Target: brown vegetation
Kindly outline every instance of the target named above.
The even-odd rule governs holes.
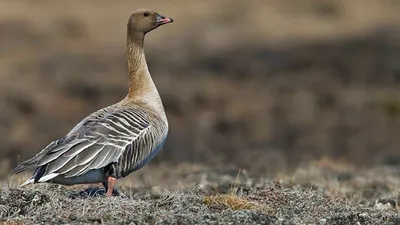
[[[139,224],[226,224],[230,223],[251,224],[358,224],[398,224],[400,220],[398,210],[400,178],[394,168],[371,168],[367,170],[360,170],[349,167],[338,171],[317,163],[301,166],[293,175],[283,175],[277,180],[272,180],[266,177],[251,177],[244,171],[237,176],[238,172],[225,167],[215,168],[203,168],[176,176],[160,179],[156,186],[140,181],[129,183],[129,179],[118,186],[119,195],[111,198],[105,198],[103,189],[92,185],[84,185],[68,187],[50,184],[41,184],[20,188],[16,188],[16,180],[2,186],[0,193],[0,222],[11,223],[36,224],[42,222],[57,224],[64,223],[91,223],[114,224],[126,223]],[[168,168],[150,166],[145,173],[150,177]]]

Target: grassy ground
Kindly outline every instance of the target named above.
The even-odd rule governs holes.
[[[4,184],[0,193],[0,222],[12,224],[30,224],[42,222],[51,223],[86,223],[117,224],[121,223],[140,224],[400,224],[400,216],[398,209],[398,192],[400,185],[400,178],[394,168],[376,168],[360,171],[345,165],[323,159],[301,167],[290,176],[283,175],[277,178],[251,177],[247,172],[226,168],[201,168],[181,173],[178,178],[170,176],[162,181],[159,186],[153,186],[147,182],[130,183],[132,176],[120,182],[118,195],[110,199],[105,197],[102,188],[95,186],[76,186],[68,187],[51,184],[42,184],[17,189],[15,179],[8,184]],[[148,175],[154,174],[165,168],[147,168]]]

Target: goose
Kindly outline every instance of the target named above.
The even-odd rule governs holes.
[[[122,178],[141,168],[152,160],[163,146],[167,137],[169,126],[160,95],[153,81],[147,65],[144,49],[144,40],[147,33],[165,24],[173,23],[174,19],[165,17],[149,9],[140,9],[133,12],[128,20],[126,48],[128,69],[128,92],[125,98],[116,103],[98,110],[84,118],[63,137],[53,141],[33,157],[21,163],[12,171],[11,175],[34,169],[33,175],[20,186],[37,183],[54,183],[64,185],[86,184],[93,183],[102,183],[106,190],[106,197],[112,197],[117,179]]]

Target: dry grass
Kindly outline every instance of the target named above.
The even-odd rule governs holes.
[[[276,210],[270,208],[260,204],[254,201],[249,200],[232,193],[228,194],[220,194],[205,196],[204,199],[204,204],[212,208],[222,210],[253,210],[258,211],[269,214],[270,215],[275,215],[276,211]]]
[[[326,165],[329,159],[323,159],[324,163],[312,163],[305,165],[292,175],[282,176],[277,180],[262,177],[256,178],[248,176],[244,170],[240,176],[229,168],[202,168],[190,173],[182,173],[178,176],[171,176],[170,180],[166,179],[160,181],[159,186],[152,186],[148,184],[127,185],[127,180],[119,187],[120,195],[109,199],[104,196],[104,190],[95,186],[74,186],[70,187],[48,184],[33,185],[20,189],[12,181],[9,186],[5,184],[0,191],[0,222],[7,223],[35,224],[42,222],[55,224],[64,223],[91,223],[114,224],[123,223],[146,224],[227,224],[231,223],[252,224],[356,224],[396,224],[400,222],[398,210],[400,179],[396,168],[371,168],[367,170],[358,170],[342,164],[352,176],[339,179],[342,168],[333,169]],[[172,185],[171,180],[182,185]],[[147,175],[151,176],[150,167]]]
[[[259,204],[259,203],[237,195],[236,191],[241,171],[239,169],[235,182],[227,194],[222,194],[206,195],[204,198],[204,204],[212,208],[222,210],[253,210],[258,211],[272,215],[273,215],[277,212],[271,208],[269,208],[264,205]]]

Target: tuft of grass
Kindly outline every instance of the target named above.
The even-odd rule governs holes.
[[[224,210],[225,209],[237,211],[235,210],[252,210],[261,212],[275,215],[276,211],[270,208],[265,205],[260,204],[256,202],[240,196],[236,194],[235,190],[240,176],[241,170],[239,170],[234,183],[230,189],[229,194],[222,194],[206,195],[204,198],[204,204],[211,208]]]
[[[266,206],[242,197],[232,193],[228,194],[223,194],[209,195],[204,197],[204,204],[211,208],[224,210],[228,209],[229,210],[252,210],[270,214],[271,215],[275,215],[276,211],[276,210],[273,209]]]

